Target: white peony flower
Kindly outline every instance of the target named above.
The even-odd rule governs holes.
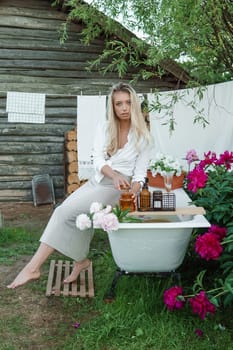
[[[90,228],[91,228],[92,224],[92,223],[88,215],[86,214],[81,214],[77,216],[76,220],[76,224],[77,228],[81,229],[79,230],[84,230]]]
[[[100,212],[103,208],[103,207],[102,203],[97,202],[93,202],[90,207],[90,212],[91,214],[94,213]]]

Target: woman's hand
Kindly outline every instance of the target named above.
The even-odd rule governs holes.
[[[126,178],[122,175],[118,173],[114,173],[114,175],[112,177],[113,183],[115,188],[119,190],[122,190],[124,188],[130,188],[130,184]]]
[[[130,184],[124,176],[119,173],[115,171],[108,165],[104,165],[101,170],[102,173],[106,176],[112,179],[114,186],[117,190],[121,190],[123,188],[130,188]]]

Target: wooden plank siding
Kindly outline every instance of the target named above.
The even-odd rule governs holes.
[[[34,175],[48,173],[53,177],[56,199],[65,197],[64,184],[64,138],[65,132],[76,127],[77,113],[77,100],[76,95],[83,94],[96,95],[100,93],[107,94],[111,85],[120,80],[115,72],[107,73],[103,76],[97,69],[87,72],[87,62],[97,58],[104,48],[104,38],[95,39],[91,45],[84,45],[81,39],[82,24],[70,24],[68,38],[64,45],[59,44],[59,29],[66,19],[66,14],[51,6],[52,1],[44,0],[1,0],[0,5],[0,201],[32,201],[31,179]],[[6,96],[9,91],[46,93],[46,113],[45,124],[8,123],[6,110]],[[138,92],[148,92],[153,88],[164,90],[174,89],[178,82],[178,78],[167,72],[163,79],[155,78],[148,81],[138,81],[135,87]],[[124,77],[124,81],[130,81],[135,70],[134,68]],[[185,86],[179,81],[181,88]],[[107,65],[110,60],[102,64]]]
[[[6,97],[1,92],[0,97],[0,201],[32,201],[32,189],[31,180],[34,175],[48,173],[52,176],[55,190],[55,195],[57,199],[64,197],[64,156],[64,133],[74,127],[77,117],[77,100],[75,96],[71,96],[63,97],[54,95],[46,97],[46,115],[45,124],[8,123],[5,111]]]

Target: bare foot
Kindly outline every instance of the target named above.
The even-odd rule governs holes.
[[[12,283],[7,286],[7,288],[12,289],[14,289],[25,284],[31,280],[34,280],[39,279],[40,275],[40,271],[32,271],[29,266],[25,266],[21,272],[20,272]]]
[[[76,281],[81,271],[85,269],[90,265],[90,260],[88,259],[86,259],[80,262],[75,262],[73,269],[71,273],[63,282],[66,284]]]

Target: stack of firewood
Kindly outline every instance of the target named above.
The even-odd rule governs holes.
[[[74,130],[67,131],[65,134],[64,155],[65,164],[64,165],[64,175],[65,191],[67,195],[68,195],[75,191],[80,185],[80,181],[78,175],[78,167],[77,146],[77,129],[72,129]]]

